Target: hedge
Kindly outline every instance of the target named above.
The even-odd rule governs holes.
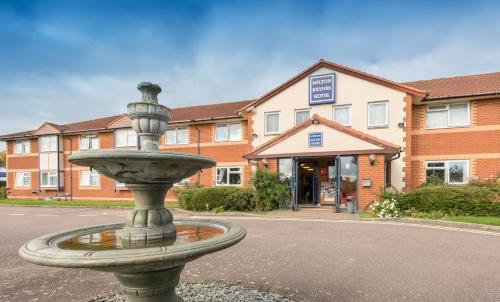
[[[7,189],[3,187],[0,187],[0,200],[3,199],[7,199]]]
[[[461,215],[492,216],[500,216],[500,206],[498,191],[497,187],[492,188],[487,186],[469,185],[462,186],[440,185],[432,185],[430,186],[424,186],[415,189],[407,193],[399,193],[395,194],[398,208],[402,211],[415,211],[428,213],[437,212],[441,212],[445,214],[454,216]]]
[[[255,193],[252,189],[232,187],[219,187],[201,188],[186,188],[178,190],[177,195],[179,206],[185,209],[197,211],[244,211],[253,210],[255,207]]]
[[[2,188],[6,187],[6,181],[0,181],[0,188]]]

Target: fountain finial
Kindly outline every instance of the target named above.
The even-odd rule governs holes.
[[[154,84],[150,82],[142,82],[137,85],[137,89],[142,92],[141,102],[146,103],[158,104],[158,101],[157,96],[162,90],[160,86],[156,84]]]
[[[128,104],[127,108],[129,117],[132,121],[132,127],[138,134],[140,145],[140,150],[145,151],[152,151],[159,150],[159,137],[165,132],[167,123],[170,119],[170,109],[165,106],[158,104],[157,95],[161,92],[161,88],[159,85],[148,82],[140,82],[137,87],[142,94],[141,101]]]

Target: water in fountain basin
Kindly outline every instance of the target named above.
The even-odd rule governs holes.
[[[196,242],[206,240],[217,237],[224,234],[224,229],[213,227],[189,225],[180,225],[176,226],[177,232],[176,237],[170,240],[159,241],[143,243],[144,242],[130,242],[122,240],[118,237],[119,228],[111,229],[101,232],[75,236],[63,241],[58,244],[58,248],[69,250],[90,250],[95,251],[144,248],[160,247],[164,247]]]

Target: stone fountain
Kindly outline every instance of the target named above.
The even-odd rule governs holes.
[[[144,81],[137,86],[143,95],[141,101],[128,104],[128,114],[132,122],[132,127],[138,133],[140,150],[99,150],[76,153],[68,157],[69,161],[78,165],[91,167],[106,176],[124,183],[132,191],[135,201],[134,209],[130,211],[125,224],[110,224],[54,233],[37,238],[26,243],[19,249],[20,256],[28,261],[39,265],[70,268],[84,268],[113,273],[122,286],[127,302],[150,302],[183,301],[174,291],[185,264],[207,254],[230,247],[244,238],[245,230],[239,225],[234,223],[204,220],[194,220],[174,221],[171,212],[164,207],[164,199],[167,192],[175,183],[196,173],[201,169],[213,167],[215,162],[207,158],[190,154],[163,152],[159,152],[159,137],[165,132],[170,116],[170,109],[158,103],[157,96],[161,91],[160,86]]]

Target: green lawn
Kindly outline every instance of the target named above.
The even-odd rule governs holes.
[[[12,205],[35,206],[70,206],[93,207],[133,207],[133,201],[121,201],[91,200],[65,201],[57,201],[53,200],[47,201],[43,200],[23,199],[0,199],[0,205]],[[165,203],[166,208],[177,208],[177,203]]]
[[[444,220],[458,222],[459,222],[482,224],[500,226],[500,217],[490,216],[448,216],[450,217],[445,217],[440,220]]]

